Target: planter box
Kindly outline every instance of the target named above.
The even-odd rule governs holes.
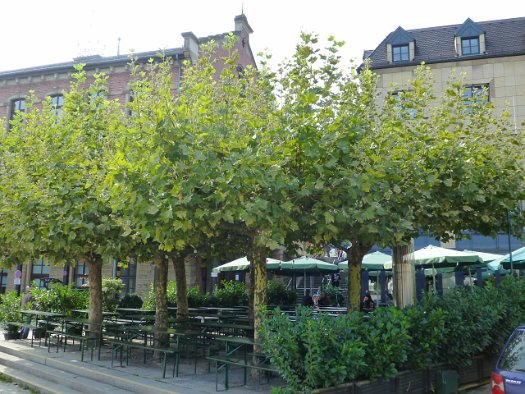
[[[446,388],[443,381],[443,375],[452,372],[457,372],[457,384],[464,384],[486,380],[490,376],[495,360],[481,356],[473,358],[470,365],[462,368],[457,371],[447,364],[440,364],[423,370],[399,372],[396,377],[387,381],[361,381],[352,383],[348,383],[338,386],[313,390],[312,394],[376,394],[393,393],[400,394],[404,393],[421,394],[434,393],[438,391],[443,392]]]
[[[416,371],[405,371],[398,373],[395,379],[396,393],[421,393],[430,392],[430,384],[427,370],[418,370]]]

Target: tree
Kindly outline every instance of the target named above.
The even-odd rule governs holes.
[[[20,113],[12,124],[9,132],[2,135],[1,147],[2,165],[0,170],[2,209],[0,214],[1,236],[4,241],[4,258],[22,261],[44,257],[52,263],[85,262],[89,268],[90,301],[89,318],[91,323],[102,322],[101,270],[104,259],[124,254],[133,243],[123,235],[117,219],[118,212],[112,211],[108,200],[109,192],[105,181],[108,160],[115,154],[115,140],[121,121],[118,103],[107,98],[106,77],[102,74],[94,75],[91,82],[87,84],[87,75],[81,66],[77,66],[69,92],[64,95],[64,107],[54,106],[51,98],[46,99],[40,108],[34,96],[30,94],[26,114]]]
[[[359,305],[361,260],[373,244],[393,246],[395,266],[399,277],[411,280],[413,272],[405,257],[412,239],[422,229],[443,240],[453,235],[460,237],[467,228],[491,235],[505,228],[502,212],[516,206],[523,197],[523,169],[520,164],[519,153],[523,139],[510,133],[505,126],[505,114],[500,120],[482,100],[467,102],[462,99],[460,81],[451,80],[444,100],[439,100],[434,95],[430,70],[423,66],[418,68],[409,86],[395,87],[387,96],[381,96],[376,87],[376,76],[365,66],[357,73],[340,71],[338,51],[341,44],[332,40],[332,45],[323,52],[317,49],[317,37],[305,33],[293,59],[282,68],[279,80],[283,115],[287,129],[284,146],[289,158],[287,170],[299,180],[301,213],[298,218],[300,231],[293,237],[318,245],[332,243],[338,246],[349,240],[349,302],[350,309],[357,309]],[[412,303],[411,286],[398,305]],[[489,186],[483,177],[486,172],[497,187]],[[398,295],[408,286],[398,281]]]

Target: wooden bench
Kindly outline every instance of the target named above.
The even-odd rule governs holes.
[[[238,366],[244,369],[244,385],[247,385],[247,370],[258,370],[273,373],[278,373],[278,370],[270,364],[265,355],[262,358],[252,354],[246,359],[233,359],[227,356],[209,356],[206,358],[210,361],[214,361],[216,365],[216,391],[219,391],[218,386],[219,374],[220,370],[224,368],[225,372],[225,378],[224,385],[226,391],[229,387],[228,374],[228,368],[231,364],[233,366]],[[254,357],[256,360],[255,364],[253,361]]]
[[[81,352],[81,361],[84,361],[84,354],[87,349],[91,349],[91,361],[93,361],[93,352],[98,346],[98,360],[100,360],[101,349],[102,325],[100,324],[91,323],[86,319],[74,319],[72,320],[64,320],[64,324],[60,329],[50,330],[46,332],[46,338],[48,345],[48,352],[50,351],[51,345],[51,338],[54,337],[56,338],[57,353],[61,342],[63,343],[63,351],[66,352],[67,342],[70,338],[75,346],[75,341],[79,341],[79,349]],[[94,329],[89,329],[90,325]]]
[[[90,358],[93,362],[93,357],[94,349],[98,347],[100,349],[100,345],[99,343],[100,337],[96,336],[90,336],[81,334],[77,334],[65,331],[49,331],[46,333],[46,337],[48,345],[48,352],[50,352],[51,344],[51,337],[56,337],[56,345],[57,349],[56,352],[58,352],[61,342],[63,343],[63,347],[64,353],[66,350],[67,342],[68,338],[73,340],[73,346],[76,339],[79,343],[79,349],[81,352],[81,361],[84,362],[84,354],[87,349],[91,349],[91,356]],[[100,360],[100,350],[98,359]]]
[[[216,336],[213,340],[217,346],[214,346],[215,349],[221,349],[220,343],[224,346],[222,350],[219,350],[217,354],[212,355],[210,351],[207,357],[209,362],[215,362],[216,368],[216,390],[218,391],[219,372],[224,368],[225,375],[224,385],[226,391],[229,387],[229,366],[238,366],[244,369],[244,386],[247,382],[247,370],[256,370],[270,372],[274,373],[279,371],[270,363],[268,356],[263,353],[254,353],[253,349],[256,343],[252,338],[242,337]]]
[[[163,373],[162,377],[165,378],[167,359],[168,355],[174,355],[174,363],[172,377],[178,377],[179,371],[179,353],[178,349],[170,348],[164,348],[156,347],[142,343],[123,340],[110,340],[112,339],[106,341],[111,345],[111,351],[112,355],[111,366],[114,367],[114,360],[117,352],[120,351],[120,366],[123,366],[122,361],[122,352],[126,350],[126,365],[129,365],[129,353],[131,349],[140,349],[144,351],[144,363],[146,363],[146,355],[148,351],[155,352],[163,354]]]

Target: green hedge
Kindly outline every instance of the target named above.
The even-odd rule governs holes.
[[[292,322],[277,309],[265,312],[262,320],[261,333],[263,341],[263,348],[288,384],[288,388],[278,390],[294,392],[308,392],[315,388],[328,387],[356,380],[386,380],[395,376],[399,371],[421,369],[440,362],[446,362],[455,367],[462,367],[477,355],[495,356],[516,326],[525,323],[525,281],[508,276],[497,289],[492,283],[482,287],[457,287],[441,297],[428,292],[417,306],[400,309],[392,306],[379,308],[366,317],[360,311],[332,318],[323,314],[315,317],[310,308],[297,307],[297,322]]]

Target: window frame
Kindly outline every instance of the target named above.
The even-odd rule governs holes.
[[[44,288],[44,283],[43,279],[50,277],[51,265],[45,263],[44,259],[40,258],[42,259],[38,259],[36,263],[32,263],[31,272],[31,283],[36,282],[39,288]],[[35,272],[35,268],[37,268],[37,272]]]
[[[410,61],[410,46],[407,42],[407,44],[396,45],[392,45],[392,61],[393,63]]]
[[[7,289],[8,283],[8,279],[9,269],[5,268],[0,268],[0,294],[5,294]]]
[[[27,101],[25,97],[19,97],[15,98],[10,101],[9,112],[9,116],[8,129],[11,129],[11,121],[13,121],[19,114],[23,114],[25,115],[27,111],[26,101]],[[22,119],[22,122],[24,122],[24,119]]]
[[[127,263],[118,261],[116,267],[115,277],[121,280],[124,286],[122,292],[122,296],[135,293],[136,289],[137,267],[137,261],[132,257],[127,264],[127,266],[123,266]]]
[[[461,52],[462,56],[472,56],[481,54],[481,50],[480,37],[478,36],[470,36],[468,37],[461,37]],[[473,52],[472,49],[477,49],[477,52]],[[468,53],[464,50],[468,48]],[[477,45],[473,45],[473,42],[477,43],[475,44]]]
[[[87,263],[85,263],[77,262],[75,266],[73,278],[75,285],[76,288],[81,288],[88,283],[89,277],[89,267]],[[79,281],[80,279],[80,283],[79,285]]]
[[[64,104],[64,95],[62,94],[53,94],[55,95],[50,95],[51,101],[51,107],[57,117],[61,116],[63,110]]]

